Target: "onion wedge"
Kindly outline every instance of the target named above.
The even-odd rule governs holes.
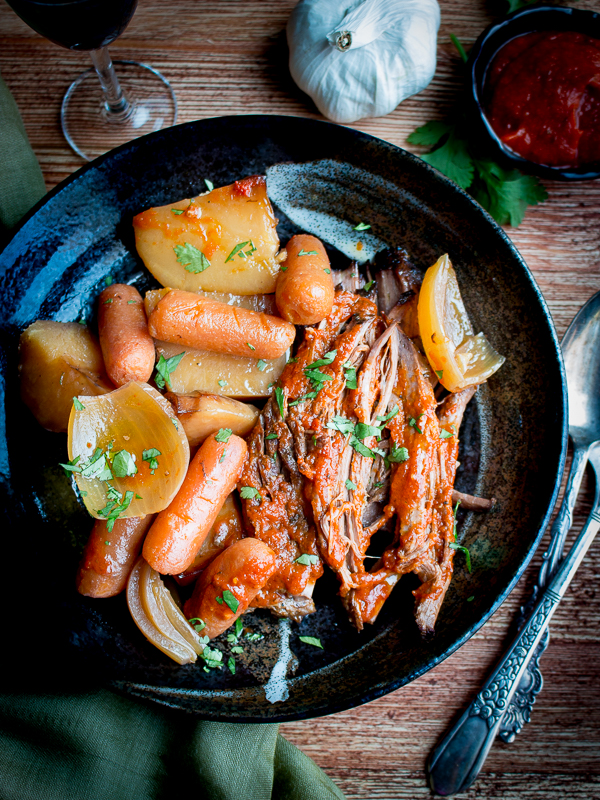
[[[201,638],[187,621],[157,573],[140,557],[133,569],[127,584],[127,603],[134,622],[147,639],[165,654],[180,664],[193,663],[204,648]]]
[[[147,384],[132,382],[103,396],[74,398],[68,429],[69,470],[73,472],[87,509],[93,517],[106,519],[110,530],[115,519],[142,516],[160,511],[167,507],[181,486],[189,465],[189,446],[183,426],[177,419],[169,402],[158,392]]]
[[[467,387],[483,383],[501,367],[506,359],[496,352],[482,332],[475,336],[461,296],[456,274],[447,254],[440,257],[436,263],[427,270],[419,295],[418,308],[419,328],[426,356],[442,385],[452,393]]]

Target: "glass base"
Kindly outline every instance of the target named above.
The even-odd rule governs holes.
[[[120,145],[146,134],[174,125],[177,119],[177,102],[170,84],[158,71],[147,65],[131,61],[114,61],[115,70],[125,96],[130,106],[121,114],[109,113],[96,71],[92,69],[85,71],[71,85],[64,96],[61,108],[61,127],[67,141],[73,150],[85,160],[89,161]]]

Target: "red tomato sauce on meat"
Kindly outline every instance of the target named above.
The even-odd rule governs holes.
[[[537,163],[557,167],[572,167],[600,160],[600,40],[572,31],[556,32],[545,31],[526,34],[515,38],[501,48],[491,65],[484,89],[484,104],[489,122],[501,141],[522,157]]]

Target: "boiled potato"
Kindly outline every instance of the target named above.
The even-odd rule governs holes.
[[[178,394],[188,395],[197,392],[204,394],[219,395],[242,398],[259,397],[267,397],[270,393],[269,385],[276,383],[286,364],[286,354],[276,359],[262,362],[253,358],[210,352],[162,341],[155,341],[157,355],[168,359],[185,351],[185,355],[170,376],[171,390]],[[263,370],[258,368],[264,365]]]
[[[229,305],[239,307],[258,312],[262,312],[270,315],[279,316],[275,300],[275,294],[241,295],[236,295],[231,293],[215,292],[205,292],[198,290],[196,293],[209,299]],[[146,314],[148,318],[162,298],[170,291],[172,287],[168,287],[157,290],[152,290],[147,292],[144,299]]]
[[[67,431],[74,396],[94,396],[106,394],[114,389],[105,371],[102,355],[98,341],[85,326],[80,324],[38,320],[31,325],[21,334],[19,348],[19,366],[21,397],[41,425],[48,430],[59,432]]]
[[[251,431],[259,415],[259,411],[255,406],[237,401],[231,398],[212,395],[179,395],[173,392],[168,392],[165,396],[171,403],[184,429],[191,447],[198,446],[211,434],[222,428],[229,428],[235,434],[243,437]]]
[[[194,198],[147,210],[137,215],[133,221],[138,253],[149,270],[162,285],[193,292],[200,291],[219,292],[249,295],[274,292],[279,266],[278,256],[279,240],[276,231],[276,221],[266,190],[266,179],[261,176],[253,176]]]

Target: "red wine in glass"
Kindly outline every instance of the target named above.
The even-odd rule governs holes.
[[[120,67],[118,79],[107,46],[117,39],[126,28],[136,10],[137,0],[7,0],[8,4],[32,29],[56,44],[69,49],[89,51],[94,68],[83,73],[71,84],[63,100],[61,110],[61,126],[68,143],[86,161],[114,147],[145,134],[175,124],[177,116],[177,105],[174,93],[166,79],[150,66],[131,61],[114,62]]]

